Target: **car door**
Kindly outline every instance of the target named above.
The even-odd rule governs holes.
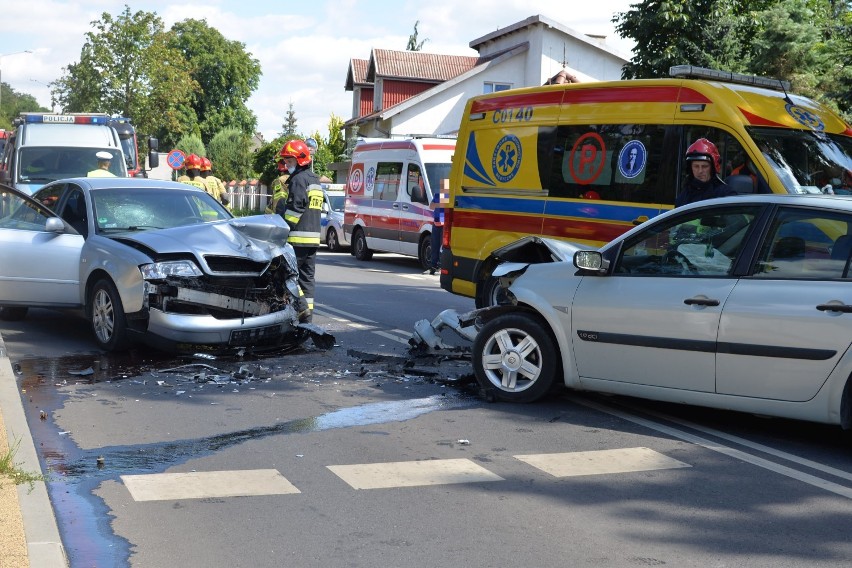
[[[0,303],[23,306],[58,306],[73,307],[79,305],[79,266],[84,237],[69,230],[47,231],[47,220],[57,217],[50,209],[16,191],[7,191],[7,198],[0,224]],[[46,200],[52,195],[45,188],[36,195],[43,195]],[[54,188],[61,183],[47,187]]]
[[[849,259],[852,241],[852,214],[828,210],[791,207],[780,207],[771,222],[750,276],[741,279],[731,294],[722,313],[717,360],[717,393],[786,401],[807,401],[815,396],[850,345],[852,338],[852,286],[850,282]]]
[[[625,240],[608,276],[585,276],[579,286],[572,305],[571,328],[575,359],[581,381],[615,381],[642,385],[707,392],[715,391],[715,358],[717,335],[723,305],[738,280],[732,275],[735,262],[745,243],[751,224],[758,216],[760,207],[728,207],[718,209],[702,208],[656,222]]]

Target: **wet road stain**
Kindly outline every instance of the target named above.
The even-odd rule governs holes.
[[[160,473],[171,467],[247,442],[271,436],[297,434],[410,420],[429,412],[470,407],[481,403],[477,398],[466,394],[450,392],[425,398],[379,402],[344,408],[316,416],[200,438],[145,444],[103,447],[83,451],[67,436],[62,435],[51,421],[42,418],[62,406],[65,396],[56,386],[68,383],[92,384],[104,381],[137,380],[145,374],[172,368],[191,367],[204,363],[205,359],[176,359],[172,356],[140,356],[133,352],[129,354],[107,354],[20,361],[13,366],[18,375],[27,416],[44,470],[48,472],[47,486],[71,567],[129,566],[132,544],[112,531],[110,510],[95,492],[104,481],[120,482],[120,475]],[[207,361],[221,368],[234,367],[236,377],[245,367],[246,361]]]

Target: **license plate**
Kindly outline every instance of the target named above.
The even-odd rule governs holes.
[[[274,325],[265,327],[235,330],[230,333],[229,345],[247,345],[259,342],[266,342],[270,340],[281,336],[281,325]]]

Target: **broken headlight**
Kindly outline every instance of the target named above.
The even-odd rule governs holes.
[[[194,262],[187,260],[177,260],[173,261],[157,262],[140,266],[141,273],[146,280],[154,280],[163,279],[176,276],[183,277],[198,277],[204,275]]]

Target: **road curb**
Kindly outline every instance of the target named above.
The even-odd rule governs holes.
[[[61,540],[53,509],[47,491],[45,482],[35,482],[31,491],[29,484],[19,485],[17,489],[27,544],[27,550],[30,566],[41,568],[68,568],[69,564]],[[23,407],[15,376],[1,335],[0,337],[0,406],[10,444],[18,444],[14,461],[27,471],[42,471]]]

